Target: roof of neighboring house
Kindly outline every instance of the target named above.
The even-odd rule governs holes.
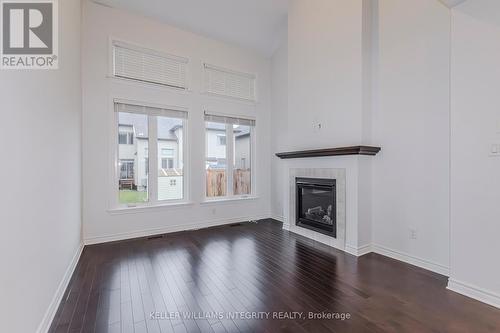
[[[169,177],[182,176],[183,174],[183,169],[179,169],[173,168],[171,169],[159,169],[159,172],[158,177]]]
[[[135,136],[140,139],[141,138],[145,139],[148,138],[148,126],[147,119],[144,115],[128,113],[119,113],[119,126],[130,127],[134,127]],[[163,140],[179,140],[176,134],[176,130],[183,127],[181,119],[158,117],[158,139]],[[247,126],[242,126],[235,128],[234,132],[236,138],[242,138],[249,135],[249,130]],[[217,131],[225,131],[225,124],[209,122],[207,128],[207,129]]]
[[[148,124],[145,115],[126,113],[119,113],[119,126],[134,126],[135,136],[138,138],[148,138]],[[163,140],[173,140],[177,141],[178,139],[175,133],[175,130],[180,127],[182,127],[182,120],[178,119],[162,117],[157,117],[158,129],[158,139]]]
[[[240,126],[234,129],[234,133],[236,138],[242,138],[249,135],[250,134],[248,126]],[[225,132],[225,124],[221,123],[217,123],[209,122],[207,127],[206,128],[210,130]]]

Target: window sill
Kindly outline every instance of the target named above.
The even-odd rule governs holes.
[[[157,88],[161,90],[172,90],[177,92],[186,93],[191,93],[194,91],[188,87],[184,88],[165,85],[159,83],[139,81],[140,80],[131,79],[122,77],[118,77],[111,75],[106,75],[106,78],[118,83],[121,83],[133,85],[150,88]]]
[[[260,197],[250,195],[251,196],[226,197],[213,199],[209,199],[207,198],[199,204],[204,205],[216,204],[225,203],[237,202],[260,199],[258,198]]]
[[[123,207],[113,208],[106,210],[112,215],[126,214],[133,213],[138,213],[161,209],[176,208],[181,208],[187,206],[193,205],[195,203],[191,201],[182,201],[184,202],[164,203],[153,205],[146,205],[131,207]]]

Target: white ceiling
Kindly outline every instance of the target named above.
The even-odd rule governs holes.
[[[451,8],[458,5],[459,4],[468,0],[439,0],[448,7]]]
[[[289,0],[140,0],[93,0],[97,2],[112,7],[131,10],[192,32],[254,50],[266,56],[271,56],[276,46],[281,27],[285,22],[288,12]]]

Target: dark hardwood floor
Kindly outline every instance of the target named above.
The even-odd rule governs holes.
[[[84,251],[51,327],[52,332],[313,332],[500,332],[500,310],[446,290],[447,278],[437,274],[375,254],[370,254],[357,258],[281,229],[281,223],[265,219],[256,224],[248,223],[165,235],[161,238],[132,240],[85,247]],[[326,315],[336,313],[345,319],[307,319],[310,312]],[[247,314],[263,318],[244,318]],[[272,316],[290,317],[278,320]],[[192,313],[196,318],[188,319]]]

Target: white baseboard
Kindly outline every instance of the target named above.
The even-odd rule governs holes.
[[[372,246],[371,244],[367,244],[359,247],[355,247],[351,245],[347,244],[346,244],[345,248],[345,252],[346,252],[352,255],[359,257],[372,252]]]
[[[390,249],[386,247],[380,245],[372,244],[372,252],[382,255],[416,266],[447,276],[449,276],[449,267],[424,259],[396,250]]]
[[[103,243],[151,236],[182,231],[202,229],[222,225],[257,220],[269,218],[269,214],[264,216],[258,216],[244,217],[220,219],[209,221],[185,224],[166,226],[161,228],[147,229],[130,232],[120,233],[102,236],[86,237],[84,241],[84,245],[90,245]]]
[[[58,309],[60,303],[68,286],[75,269],[79,260],[84,247],[84,245],[80,244],[69,265],[66,270],[62,279],[60,282],[52,300],[47,309],[41,323],[36,331],[38,333],[43,333],[48,332]]]
[[[278,215],[275,215],[271,216],[271,218],[280,222],[285,223],[285,217],[283,216]]]
[[[488,304],[497,308],[500,308],[500,295],[491,291],[460,281],[450,278],[449,277],[447,288],[450,290],[479,301]]]

